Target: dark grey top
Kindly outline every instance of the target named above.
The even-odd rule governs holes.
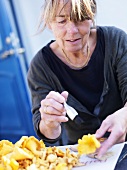
[[[85,106],[80,103],[73,95],[69,94],[68,98],[67,103],[73,107],[77,110],[81,118],[83,118],[84,122],[82,125],[78,126],[72,121],[70,120],[66,123],[64,123],[64,128],[66,129],[68,142],[64,144],[77,143],[77,140],[85,134],[91,133],[92,135],[100,127],[101,123],[108,115],[113,113],[117,110],[123,107],[127,99],[127,36],[125,32],[117,28],[113,27],[101,27],[102,31],[103,30],[105,42],[104,73],[104,82],[103,91],[101,96],[100,101],[96,106],[94,110],[94,113],[90,113]],[[59,80],[46,63],[41,49],[32,60],[28,73],[28,81],[32,97],[32,102],[33,122],[35,130],[39,137],[46,141],[53,143],[61,138],[54,140],[46,139],[39,131],[38,126],[40,119],[40,115],[39,111],[40,105],[40,101],[45,98],[49,91],[56,91],[61,92],[65,90],[62,86]]]
[[[61,84],[64,88],[69,93],[72,95],[80,102],[92,113],[99,101],[102,93],[104,80],[104,62],[105,50],[104,35],[103,31],[99,26],[97,29],[97,42],[95,48],[87,65],[87,66],[84,67],[76,70],[71,68],[59,59],[50,48],[50,44],[54,41],[49,42],[42,50],[43,56],[47,64],[58,78]]]

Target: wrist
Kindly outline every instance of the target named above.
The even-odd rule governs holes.
[[[61,133],[61,127],[60,123],[56,122],[46,121],[41,120],[39,126],[40,132],[46,137],[50,139],[55,139],[59,137]]]

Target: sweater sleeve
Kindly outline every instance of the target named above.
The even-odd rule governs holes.
[[[118,36],[117,43],[116,49],[117,47],[116,54],[115,64],[116,70],[116,74],[118,82],[119,89],[121,93],[121,97],[123,101],[123,103],[124,105],[127,101],[127,35],[124,31],[120,30],[117,30],[116,35]]]
[[[59,140],[60,140],[61,136],[56,139],[52,140],[47,138],[43,135],[40,133],[39,128],[39,124],[41,119],[41,115],[40,114],[39,109],[41,105],[41,100],[45,98],[48,93],[53,90],[56,91],[60,90],[57,80],[45,62],[45,61],[43,58],[41,51],[39,51],[36,56],[35,56],[31,62],[28,72],[27,77],[29,88],[31,93],[32,103],[33,122],[34,128],[36,133],[40,138],[49,143],[53,143]]]

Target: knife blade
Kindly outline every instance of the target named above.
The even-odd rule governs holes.
[[[68,117],[77,124],[80,125],[84,122],[79,116],[77,111],[72,107],[70,106],[65,102],[64,101],[64,106],[66,110]]]

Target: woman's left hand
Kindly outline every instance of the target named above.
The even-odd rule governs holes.
[[[126,136],[127,132],[127,107],[123,107],[123,108],[108,116],[102,123],[100,127],[96,132],[96,138],[100,138],[104,136],[103,135],[107,132],[110,132],[110,134],[108,138],[104,141],[98,151],[98,158],[102,158],[100,157],[105,154],[109,148],[110,148],[115,144],[121,143],[125,141]]]

